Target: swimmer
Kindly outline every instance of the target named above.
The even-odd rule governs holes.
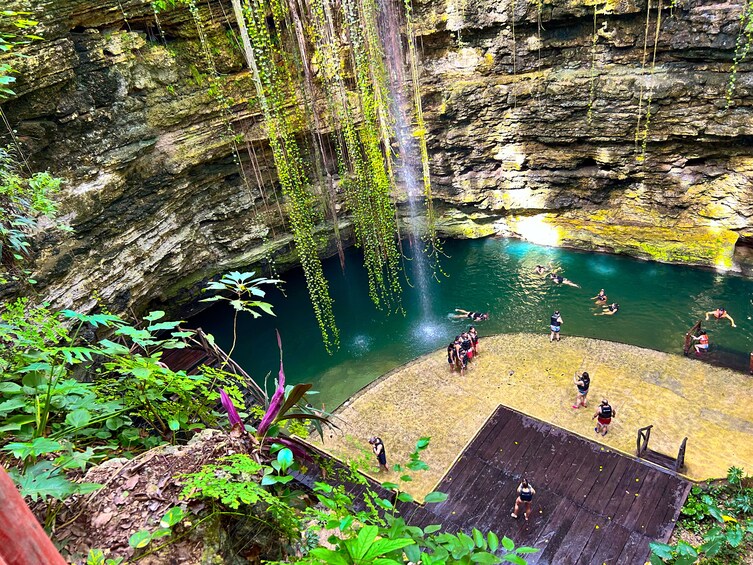
[[[589,299],[592,300],[596,300],[595,304],[599,305],[603,305],[606,304],[607,300],[607,296],[605,293],[604,289],[601,289],[597,295]]]
[[[596,313],[594,314],[595,316],[600,315],[612,315],[616,314],[619,310],[619,304],[615,303],[613,303],[609,305],[605,307],[604,307],[601,313]]]
[[[467,318],[475,322],[487,320],[489,317],[489,313],[474,312],[457,308],[454,310],[460,314],[452,314],[451,317],[457,319]]]
[[[536,266],[534,270],[535,273],[541,275],[545,274],[548,270],[549,269],[545,266],[541,265],[536,265]]]
[[[694,345],[695,350],[697,355],[708,352],[709,348],[709,341],[707,333],[705,330],[701,330],[699,336],[691,336],[693,340],[697,340],[700,342]]]
[[[581,286],[558,274],[553,272],[550,276],[550,278],[554,284],[562,284],[572,286],[578,288]]]
[[[718,321],[723,318],[727,318],[731,323],[731,327],[737,327],[733,319],[727,312],[724,308],[717,308],[716,310],[706,313],[705,318],[707,320],[709,319],[709,315],[713,315]]]

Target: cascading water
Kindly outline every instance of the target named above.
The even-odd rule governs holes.
[[[405,94],[407,83],[405,72],[405,53],[402,41],[403,18],[395,0],[381,0],[380,5],[380,32],[388,74],[392,111],[397,148],[396,172],[398,181],[406,190],[407,218],[403,215],[403,227],[407,228],[408,246],[403,248],[403,252],[409,261],[406,273],[412,286],[418,293],[421,310],[418,331],[429,338],[433,330],[428,324],[430,309],[430,277],[431,266],[425,253],[422,236],[425,213],[423,194],[418,171],[420,161],[419,152],[409,116],[410,103]]]

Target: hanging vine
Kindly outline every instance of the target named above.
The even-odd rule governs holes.
[[[643,99],[645,87],[644,81],[641,81],[637,122],[635,133],[635,151],[637,155],[636,159],[640,162],[644,162],[651,118],[651,105],[653,94],[653,79],[655,72],[659,36],[661,25],[661,18],[663,6],[663,0],[659,0],[657,7],[657,14],[654,33],[654,38],[652,59],[648,82],[649,88],[646,103],[645,114],[643,111]],[[645,68],[648,51],[648,41],[651,17],[651,1],[647,2],[646,24],[644,35],[644,40],[641,76],[645,78]]]
[[[746,58],[753,44],[753,0],[747,0],[740,15],[740,29],[737,36],[733,61],[726,93],[726,109],[729,108],[732,102],[739,64]]]

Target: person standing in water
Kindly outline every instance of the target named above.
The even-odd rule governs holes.
[[[379,465],[379,473],[383,470],[386,472],[390,472],[387,466],[386,454],[383,442],[380,437],[372,437],[367,441],[372,445],[372,449],[377,458]]]
[[[550,338],[550,343],[556,338],[557,341],[560,341],[560,336],[561,324],[564,322],[558,310],[556,310],[551,317],[550,322],[550,331],[551,329]]]
[[[532,499],[535,494],[535,490],[528,482],[526,478],[523,478],[517,489],[517,496],[513,512],[511,513],[511,517],[517,519],[520,513],[521,507],[524,507],[524,517],[527,522],[532,510]]]
[[[691,336],[693,340],[699,341],[700,342],[693,345],[696,351],[696,354],[707,353],[709,349],[709,341],[707,333],[705,330],[701,330],[699,336]]]
[[[578,409],[581,407],[587,407],[587,396],[590,385],[590,377],[588,373],[584,371],[581,375],[574,375],[574,383],[576,384],[578,392],[576,398],[575,403],[571,408]]]
[[[616,416],[616,411],[609,404],[607,399],[603,399],[592,419],[597,419],[597,425],[594,429],[594,431],[604,436],[608,434],[608,427],[611,423],[611,419]]]
[[[709,312],[705,313],[705,319],[708,320],[710,315],[713,315],[715,319],[720,320],[724,318],[728,319],[731,323],[732,328],[737,327],[733,319],[727,312],[724,308],[717,308],[716,310]]]

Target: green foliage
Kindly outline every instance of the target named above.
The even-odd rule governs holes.
[[[680,523],[681,527],[702,534],[703,542],[695,547],[682,540],[675,545],[659,543],[651,543],[652,554],[651,561],[652,565],[659,565],[664,563],[676,565],[689,565],[701,560],[709,565],[715,562],[727,564],[737,563],[740,557],[739,553],[744,545],[753,541],[753,489],[745,486],[746,480],[742,469],[733,466],[728,472],[728,480],[726,485],[710,487],[707,494],[698,486],[694,486],[681,512],[683,517]]]
[[[60,190],[61,180],[45,172],[23,175],[18,165],[7,151],[0,147],[0,269],[0,285],[10,281],[22,279],[34,283],[29,277],[29,271],[22,271],[23,262],[29,257],[30,235],[39,229],[41,218],[54,219],[57,211],[57,206],[52,197]],[[62,225],[53,224],[60,229],[69,229]]]
[[[269,492],[260,485],[264,467],[249,456],[244,454],[235,454],[223,458],[221,464],[204,466],[199,472],[183,476],[184,487],[181,494],[182,498],[187,499],[202,498],[213,499],[230,508],[237,509],[242,505],[252,505],[262,501],[270,503],[275,502]]]
[[[152,541],[172,535],[174,526],[178,525],[182,521],[186,515],[184,510],[180,507],[171,507],[161,519],[159,523],[159,527],[153,530],[141,530],[133,534],[129,538],[129,545],[135,549],[143,549],[150,545]]]
[[[89,553],[87,557],[86,565],[119,565],[123,562],[124,558],[121,557],[117,558],[107,558],[102,550],[98,549],[90,549]]]
[[[735,85],[737,77],[737,73],[740,63],[744,61],[748,54],[753,44],[753,0],[746,0],[740,15],[740,27],[736,41],[734,57],[726,93],[726,103],[727,109],[731,105],[734,93]]]
[[[0,10],[0,55],[14,54],[17,49],[42,38],[36,35],[24,32],[37,26],[38,22],[27,18],[31,12],[26,12],[7,10]],[[5,98],[16,95],[10,86],[15,80],[15,69],[6,57],[0,61],[0,103]]]

